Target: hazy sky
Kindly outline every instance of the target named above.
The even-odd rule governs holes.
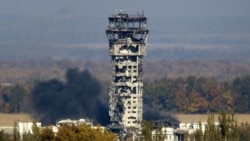
[[[130,14],[138,12],[144,11],[145,15],[149,16],[158,17],[210,17],[245,17],[250,18],[250,0],[155,0],[157,1],[149,0],[0,0],[0,15],[31,15],[35,16],[42,15],[56,15],[62,9],[67,9],[73,13],[80,15],[101,16],[106,17],[114,13],[116,9],[122,8],[130,13]]]

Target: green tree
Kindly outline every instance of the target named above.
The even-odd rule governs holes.
[[[176,88],[174,80],[173,80],[166,78],[162,78],[162,79],[154,81],[153,83],[145,83],[144,92],[144,102],[154,108],[161,110],[169,111],[175,108],[174,100],[173,102],[172,100],[174,97],[175,90]]]
[[[159,127],[156,129],[155,128],[155,132],[154,141],[164,141],[166,136],[166,135],[162,129],[164,127],[161,126]]]
[[[195,134],[195,141],[239,141],[239,134],[237,124],[237,122],[234,116],[234,115],[235,114],[222,112],[218,117],[219,125],[216,125],[215,122],[214,115],[208,115],[207,124],[204,132],[203,134],[201,130],[201,126],[200,124],[200,129],[197,130]]]
[[[14,124],[13,135],[13,137],[14,141],[20,141],[21,140],[20,133],[18,131],[18,126],[16,121]]]
[[[10,135],[9,135],[5,133],[3,132],[5,131],[0,131],[0,141],[12,141]]]
[[[233,90],[236,96],[235,97],[236,99],[234,105],[235,103],[235,111],[238,112],[242,113],[247,112],[249,112],[250,108],[250,86],[249,88],[250,84],[250,75],[247,75],[247,76],[236,78],[233,82]],[[242,102],[237,102],[237,101],[241,101]]]
[[[22,140],[25,141],[23,140],[28,141],[42,141],[41,138],[41,128],[37,126],[37,125],[34,121],[32,128],[32,133],[28,132],[29,133],[24,133],[22,136]]]
[[[15,113],[20,113],[22,108],[22,106],[24,95],[24,90],[22,86],[20,85],[15,85],[11,90],[12,93],[10,101],[10,112]]]
[[[213,141],[217,140],[215,141],[221,141],[221,139],[219,133],[219,129],[216,127],[215,122],[214,115],[208,115],[207,124],[205,128],[205,130],[203,140],[206,141],[210,141],[215,140]]]
[[[152,133],[154,126],[153,127],[153,122],[149,121],[147,121],[143,120],[141,124],[142,130],[142,136],[141,134],[142,138],[142,141],[152,141]]]
[[[250,139],[250,125],[247,123],[242,123],[240,127],[238,128],[239,134],[239,140],[242,141],[249,141]]]
[[[194,137],[194,139],[192,140],[199,141],[203,141],[203,135],[201,121],[199,124],[199,129],[195,132]]]
[[[187,84],[186,88],[188,92],[188,93],[192,91],[196,84],[196,77],[194,76],[189,76],[186,80]]]
[[[22,135],[22,139],[20,140],[25,141],[35,141],[35,138],[33,134],[29,133],[25,133]],[[37,140],[36,139],[36,141],[37,141]]]
[[[239,135],[238,131],[237,122],[236,118],[235,118],[233,113],[228,114],[224,112],[222,112],[219,117],[218,120],[219,120],[220,132],[221,137],[223,141],[239,141]]]

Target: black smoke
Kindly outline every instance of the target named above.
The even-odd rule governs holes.
[[[108,107],[108,91],[104,90],[103,89],[101,84],[96,78],[92,76],[88,70],[80,71],[76,68],[72,68],[67,70],[66,76],[66,80],[62,81],[55,79],[40,82],[36,84],[31,94],[31,100],[33,104],[33,110],[38,120],[45,124],[54,124],[58,119],[67,118],[75,119],[84,118],[89,118],[93,119],[97,123],[99,123],[106,126],[109,122]],[[177,119],[170,115],[165,115],[147,105],[144,104],[143,109],[143,119],[157,122],[162,120],[165,125],[173,126],[177,126],[179,122]]]
[[[180,122],[179,121],[178,119],[177,119],[173,116],[169,114],[164,114],[159,111],[159,110],[151,108],[149,105],[144,104],[143,107],[143,119],[146,120],[152,121],[154,124],[155,128],[162,126],[167,127],[178,127]]]
[[[66,75],[66,80],[65,82],[55,79],[50,80],[37,83],[34,88],[31,94],[31,100],[33,103],[34,111],[36,115],[41,122],[45,124],[55,124],[56,120],[63,118],[79,119],[80,118],[89,118],[93,119],[97,123],[101,123],[99,124],[106,125],[109,121],[108,110],[108,106],[101,94],[102,90],[102,86],[100,82],[96,78],[92,76],[88,70],[80,71],[77,69],[68,69]]]

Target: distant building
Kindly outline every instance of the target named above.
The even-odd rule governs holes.
[[[155,140],[157,136],[162,136],[163,140],[164,141],[183,141],[187,138],[188,141],[189,139],[189,135],[191,135],[195,134],[195,132],[201,128],[202,132],[204,133],[207,123],[208,122],[202,122],[200,123],[196,122],[193,122],[189,123],[180,123],[178,128],[166,127],[162,127],[160,132],[156,129],[152,131],[152,139]],[[217,122],[215,122],[215,126],[219,126],[219,123]]]
[[[1,87],[10,87],[14,85],[11,83],[1,83]]]
[[[32,130],[35,123],[37,127],[40,128],[41,128],[41,125],[43,125],[39,122],[33,123],[35,122],[17,122],[17,132],[20,134],[21,140],[24,134],[33,134],[33,130]]]
[[[30,115],[26,114],[0,114],[0,131],[2,131],[7,134],[13,134],[13,132],[14,128],[18,128],[19,125],[18,125],[20,122],[20,129],[23,127],[21,123],[33,123],[34,120]],[[27,130],[23,130],[23,129],[21,130],[25,131]]]
[[[24,134],[33,134],[33,132],[32,127],[34,126],[34,122],[25,122],[17,121],[16,123],[11,126],[0,126],[0,131],[2,131],[6,134],[14,135],[12,134],[14,134],[14,130],[16,130],[16,131],[20,136],[21,140],[22,139]],[[35,123],[38,128],[41,128],[41,123],[39,122],[37,122]]]
[[[77,126],[78,125],[85,124],[90,126],[93,127],[93,120],[87,118],[85,119],[73,120],[69,119],[65,119],[59,120],[56,124],[57,126],[66,125],[76,125]]]
[[[56,134],[58,131],[60,127],[61,126],[66,125],[70,126],[75,125],[73,126],[78,126],[83,124],[88,125],[92,128],[95,129],[100,128],[104,130],[105,128],[106,127],[98,126],[98,127],[93,125],[93,120],[88,118],[84,119],[75,120],[69,119],[62,119],[57,122],[55,126],[51,126],[52,131]]]
[[[164,138],[164,141],[175,141],[176,138],[174,132],[175,134],[175,129],[170,127],[162,127],[161,130],[161,134]],[[160,134],[156,131],[158,130],[153,130],[152,135],[152,139],[155,140],[156,140],[157,133],[158,134]]]

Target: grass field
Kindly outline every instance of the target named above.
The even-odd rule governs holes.
[[[19,121],[24,122],[32,122],[35,120],[28,114],[6,114],[0,113],[0,126],[14,126],[15,122]]]
[[[175,115],[174,115],[179,121],[185,123],[189,123],[193,121],[194,122],[206,122],[207,120],[208,115],[206,114],[177,114]],[[235,117],[237,120],[239,126],[241,123],[250,123],[250,114],[235,114]],[[214,115],[215,121],[218,121],[218,118],[219,114],[216,114]]]

